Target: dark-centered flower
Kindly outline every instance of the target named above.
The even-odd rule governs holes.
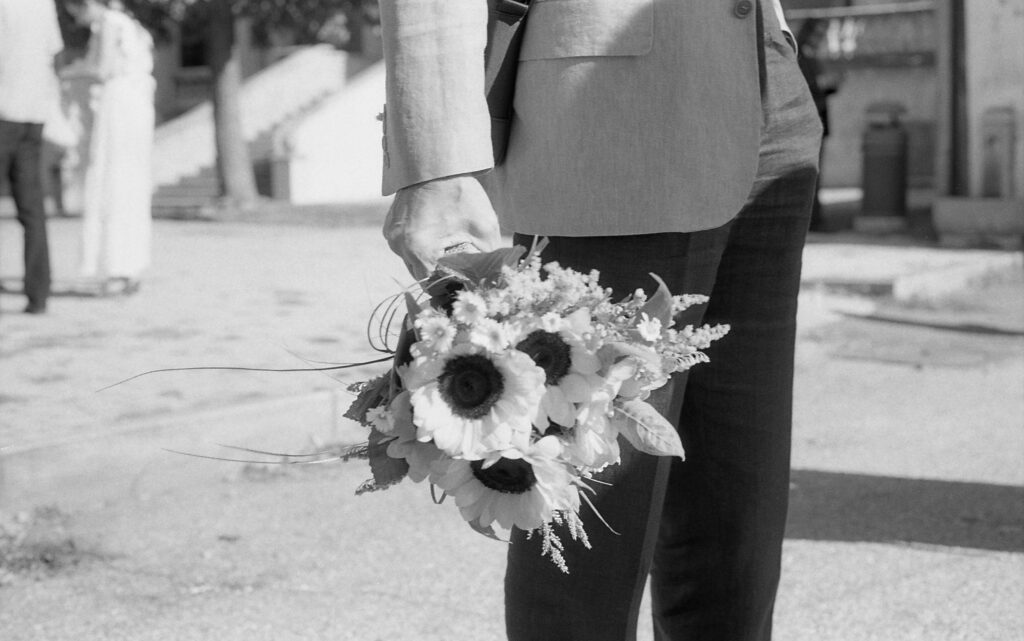
[[[500,398],[504,387],[504,377],[492,360],[483,354],[469,354],[455,357],[447,361],[441,374],[438,378],[438,384],[442,398],[446,401],[454,414],[464,418],[479,418],[487,414]]]
[[[565,375],[569,373],[571,365],[571,346],[557,333],[539,329],[531,332],[521,341],[516,345],[517,349],[529,355],[536,365],[545,371],[546,385],[557,385]]]
[[[602,378],[598,373],[602,364],[595,354],[599,341],[593,337],[590,313],[588,309],[580,309],[564,317],[553,314],[548,314],[530,322],[521,331],[522,339],[516,344],[518,349],[529,355],[538,367],[545,371],[546,391],[533,422],[543,435],[552,423],[572,429],[577,423],[579,412],[583,404],[591,403],[602,384]]]
[[[544,392],[544,374],[527,355],[515,350],[492,353],[476,345],[464,343],[443,354],[433,354],[414,360],[402,378],[409,389],[418,441],[432,441],[449,456],[473,460],[484,458],[489,452],[513,447],[528,448],[533,419]]]
[[[490,453],[486,459],[477,461],[450,459],[439,461],[432,469],[431,480],[454,499],[464,519],[486,528],[496,521],[504,528],[517,527],[527,531],[535,529],[550,521],[555,512],[578,513],[580,501],[574,473],[570,467],[560,460],[562,446],[555,436],[540,438],[523,450],[513,449]]]
[[[470,462],[470,468],[474,476],[487,488],[499,492],[513,494],[521,494],[529,490],[535,485],[537,480],[531,464],[522,459],[511,459],[502,457],[486,468],[483,460],[474,461]]]

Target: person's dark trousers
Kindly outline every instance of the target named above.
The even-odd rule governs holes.
[[[24,289],[30,307],[45,308],[47,299],[50,293],[51,280],[41,167],[42,133],[43,125],[36,123],[23,123],[0,120],[0,171],[8,178],[17,211],[17,217],[24,230]]]
[[[759,170],[746,205],[728,225],[708,231],[594,238],[552,238],[542,258],[583,270],[600,269],[603,283],[619,296],[656,286],[647,273],[658,273],[675,293],[709,294],[709,304],[689,310],[676,323],[728,323],[732,331],[707,351],[711,361],[676,379],[670,401],[660,401],[679,422],[687,461],[641,455],[623,443],[623,461],[602,473],[593,501],[616,535],[590,513],[583,513],[592,550],[572,542],[564,531],[568,576],[540,554],[539,540],[514,530],[505,581],[506,625],[509,641],[630,641],[635,638],[639,606],[649,570],[651,577],[655,637],[660,641],[765,641],[770,638],[774,599],[779,580],[788,496],[796,309],[802,255],[817,172],[821,125],[790,46],[783,41],[766,46],[766,82]],[[519,235],[515,241],[528,246],[533,238]]]

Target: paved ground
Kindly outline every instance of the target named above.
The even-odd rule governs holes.
[[[0,421],[0,443],[10,447],[23,447],[132,426],[142,420],[183,412],[343,387],[323,373],[186,372],[152,375],[99,393],[98,389],[150,369],[201,366],[292,368],[315,366],[305,360],[347,362],[375,357],[365,342],[366,323],[375,304],[409,281],[399,261],[390,257],[377,230],[365,226],[352,229],[211,224],[157,221],[153,267],[136,296],[100,298],[76,295],[96,290],[93,284],[75,280],[77,220],[56,220],[51,232],[57,293],[46,316],[34,317],[20,314],[25,299],[14,295],[0,295],[0,348],[5,366],[0,376],[3,412]],[[17,229],[11,221],[1,221],[0,275],[18,275]],[[359,376],[344,374],[344,380],[359,380]]]
[[[293,368],[319,365],[310,361],[349,362],[375,357],[365,341],[367,321],[375,304],[410,281],[400,263],[386,249],[375,226],[296,226],[157,221],[154,265],[136,296],[97,298],[95,284],[75,279],[78,220],[60,219],[51,224],[56,293],[46,317],[21,315],[24,299],[16,294],[0,295],[0,351],[5,365],[0,375],[0,447],[19,449],[125,429],[170,415],[344,387],[324,373],[214,372],[197,371],[155,374],[98,393],[100,388],[151,369],[218,365],[261,368]],[[927,247],[871,245],[851,236],[830,235],[807,247],[804,278],[807,297],[802,319],[805,328],[825,320],[835,290],[884,294],[900,287],[929,294],[947,287],[962,287],[965,275],[978,279],[988,268],[1020,263],[1020,254],[989,251],[939,250]],[[19,263],[18,230],[11,220],[0,220],[0,275],[9,286],[18,286]],[[360,380],[364,371],[334,375],[344,381]]]
[[[97,388],[147,369],[214,364],[277,367],[368,357],[363,326],[374,304],[407,280],[372,226],[301,227],[161,221],[157,225],[155,266],[133,298],[56,297],[46,317],[25,317],[20,296],[0,295],[0,444],[5,444],[0,512],[44,503],[62,507],[79,565],[42,580],[21,580],[0,589],[0,630],[5,640],[38,639],[482,639],[500,639],[502,546],[467,531],[447,506],[435,507],[420,486],[402,486],[385,494],[356,498],[351,491],[368,473],[357,463],[280,471],[190,459],[161,452],[167,446],[220,454],[216,442],[294,449],[354,437],[351,428],[333,422],[345,399],[339,383],[320,373],[189,372],[154,375],[96,394]],[[798,356],[792,509],[777,617],[777,638],[791,640],[1017,639],[1024,628],[1024,310],[1019,254],[881,246],[853,236],[818,237],[808,248]],[[76,220],[53,225],[56,273],[62,288],[84,292],[89,284],[68,282],[74,263]],[[0,276],[17,275],[16,228],[7,219],[0,222]],[[911,304],[884,297],[902,282],[928,299]]]

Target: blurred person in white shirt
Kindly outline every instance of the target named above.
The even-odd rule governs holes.
[[[24,291],[28,299],[26,313],[39,314],[45,312],[51,284],[50,268],[41,169],[42,125],[59,106],[59,90],[55,70],[55,57],[64,48],[54,3],[50,0],[0,0],[0,173],[7,178],[17,210],[17,217],[24,230]]]

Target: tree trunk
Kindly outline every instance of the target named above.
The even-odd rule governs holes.
[[[213,79],[212,95],[218,176],[222,195],[232,204],[242,207],[250,206],[257,200],[257,193],[253,168],[242,126],[240,97],[241,83],[241,67],[235,39],[235,18],[229,0],[211,0],[208,28],[209,57]]]

